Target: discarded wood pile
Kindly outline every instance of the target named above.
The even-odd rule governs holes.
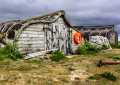
[[[57,50],[58,49],[54,49],[52,50],[42,51],[34,53],[27,54],[27,55],[24,59],[24,60],[37,59],[47,59],[45,58],[49,59],[51,55],[52,54],[46,54],[49,52],[53,51],[53,52]]]

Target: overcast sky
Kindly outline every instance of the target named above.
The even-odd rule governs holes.
[[[71,25],[98,25],[96,26],[103,25],[115,25],[115,29],[118,34],[120,37],[120,0],[0,0],[0,23],[13,20],[19,20],[31,18],[39,16],[53,12],[61,10],[64,10],[66,13],[67,18]],[[120,38],[119,36],[119,40],[120,40]]]

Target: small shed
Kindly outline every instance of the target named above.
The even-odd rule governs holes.
[[[75,28],[80,31],[84,39],[85,39],[89,41],[90,37],[92,36],[96,36],[96,35],[105,37],[110,41],[108,42],[113,43],[117,45],[118,45],[118,36],[114,29],[114,25],[110,25],[106,26],[72,26]]]
[[[19,50],[21,54],[26,54],[38,52],[43,51],[53,50],[54,49],[58,50],[63,50],[63,52],[67,54],[75,52],[75,51],[80,44],[76,44],[74,41],[74,34],[79,31],[70,25],[66,18],[65,13],[62,9],[61,11],[59,11],[52,13],[37,17],[31,19],[21,20],[15,20],[6,22],[1,24],[0,27],[0,37],[1,35],[0,43],[7,44],[11,44],[15,47],[14,48]]]

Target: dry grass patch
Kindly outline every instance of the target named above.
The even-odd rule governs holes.
[[[41,85],[79,85],[116,85],[120,85],[120,65],[105,65],[101,67],[97,67],[97,62],[98,64],[99,59],[101,59],[104,61],[113,61],[116,59],[110,58],[107,57],[114,56],[112,57],[118,56],[119,58],[120,50],[120,49],[113,49],[109,51],[102,51],[94,55],[90,55],[78,56],[73,57],[73,58],[62,61],[57,62],[49,61],[40,61],[42,60],[36,61],[18,61],[6,60],[0,61],[0,84],[3,85]],[[95,74],[100,74],[105,72],[109,72],[116,76],[117,77],[117,81],[114,82],[106,79],[105,78],[101,78],[96,80],[91,80],[87,78]]]

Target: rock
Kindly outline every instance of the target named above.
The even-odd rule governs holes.
[[[65,57],[69,58],[73,58],[75,56],[72,55],[70,55]]]
[[[57,79],[55,78],[51,78],[53,79],[53,81],[57,82],[61,82]]]
[[[98,48],[100,48],[104,45],[108,46],[109,49],[111,49],[111,47],[107,38],[102,36],[91,36],[89,42],[90,44],[97,47]]]
[[[17,76],[22,77],[23,76],[22,73],[18,73],[20,74]]]
[[[5,48],[5,45],[1,43],[0,44],[1,48]]]

